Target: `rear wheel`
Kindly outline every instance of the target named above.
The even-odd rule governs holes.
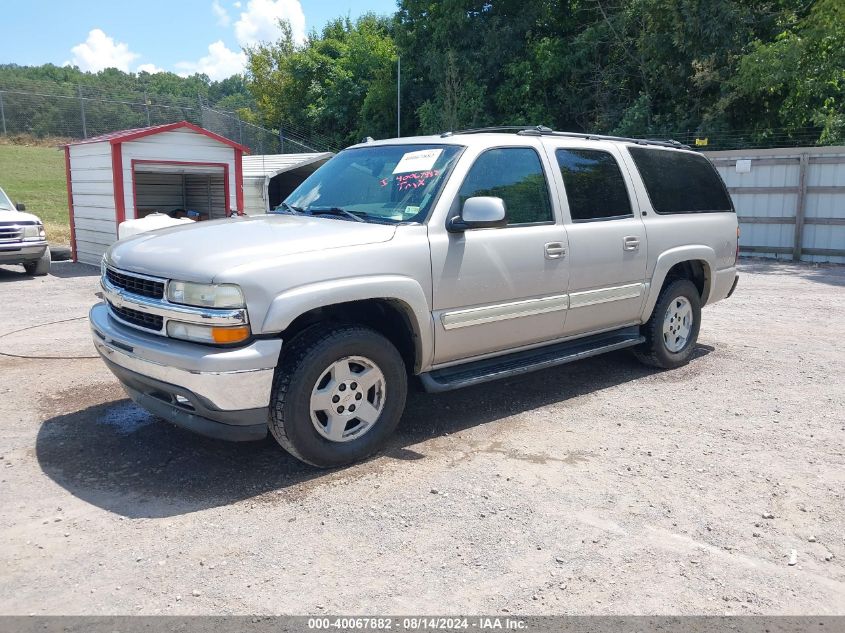
[[[37,260],[33,262],[28,262],[23,264],[26,273],[30,275],[41,276],[47,275],[50,271],[51,253],[49,247],[47,247],[43,255]]]
[[[650,319],[641,329],[646,341],[634,350],[635,355],[646,364],[667,369],[679,367],[687,363],[692,355],[700,328],[701,312],[701,300],[696,286],[688,279],[679,279],[667,284],[661,292]]]
[[[275,378],[271,405],[270,432],[283,448],[302,461],[318,467],[327,468],[351,463],[365,458],[381,448],[398,423],[404,407],[407,390],[407,376],[404,362],[393,344],[379,333],[369,328],[355,325],[338,325],[331,327],[321,324],[308,329],[294,339],[284,353]]]

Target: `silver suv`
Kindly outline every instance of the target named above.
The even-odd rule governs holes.
[[[308,178],[270,215],[210,222],[155,231],[116,243],[105,255],[102,267],[103,302],[93,307],[90,317],[95,347],[135,401],[158,416],[199,433],[229,440],[261,439],[269,431],[287,451],[308,464],[329,468],[365,458],[384,444],[402,416],[409,376],[417,376],[427,391],[438,392],[509,377],[625,347],[656,367],[673,368],[689,362],[701,324],[701,306],[729,297],[736,285],[737,219],[724,184],[707,159],[680,144],[562,133],[539,127],[502,132],[485,130],[363,143],[344,150]]]

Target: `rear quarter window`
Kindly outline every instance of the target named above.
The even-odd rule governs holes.
[[[634,147],[628,149],[641,176],[653,208],[658,214],[672,214],[718,212],[733,212],[733,207],[729,196],[721,179],[712,164],[703,156],[684,152]]]

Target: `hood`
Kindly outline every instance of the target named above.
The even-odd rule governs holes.
[[[41,221],[37,216],[24,212],[13,210],[0,209],[0,223],[15,222],[33,222],[40,223]]]
[[[244,264],[283,256],[343,247],[366,245],[390,240],[396,231],[395,226],[379,224],[361,223],[324,217],[281,215],[262,215],[200,222],[150,231],[116,243],[107,251],[106,258],[114,267],[154,276],[200,282],[211,282],[219,274]]]

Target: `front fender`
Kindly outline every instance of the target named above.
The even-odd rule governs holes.
[[[643,307],[642,318],[643,322],[648,320],[653,310],[669,270],[675,265],[685,261],[702,261],[704,265],[705,281],[701,305],[706,305],[709,294],[713,272],[716,268],[716,254],[713,248],[705,245],[686,245],[666,250],[658,256],[652,276],[647,297]]]
[[[432,363],[433,348],[433,324],[430,310],[423,288],[413,279],[398,275],[374,275],[372,276],[335,279],[291,288],[275,297],[271,303],[262,326],[262,333],[282,332],[299,316],[311,310],[336,304],[373,299],[379,299],[397,302],[404,311],[414,330],[414,336],[417,346],[418,369],[427,367]]]

